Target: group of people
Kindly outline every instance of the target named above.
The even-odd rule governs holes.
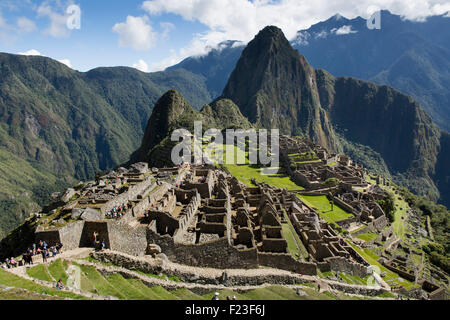
[[[44,241],[40,240],[37,244],[33,244],[33,248],[28,248],[26,252],[23,255],[24,264],[32,264],[32,256],[38,255],[42,255],[43,261],[43,262],[47,262],[47,258],[52,257],[54,257],[61,253],[62,253],[62,249],[63,245],[62,244],[58,242],[53,246],[49,246],[46,242],[44,239]]]
[[[33,258],[31,257],[38,255],[42,255],[43,262],[47,262],[47,258],[56,256],[62,252],[63,245],[58,242],[53,246],[49,246],[44,239],[44,241],[40,240],[37,244],[33,244],[32,249],[30,246],[26,251],[26,252],[22,254],[22,259],[16,261],[13,257],[9,258],[6,258],[5,262],[3,266],[5,268],[11,268],[16,267],[20,265],[33,265]]]
[[[8,268],[8,269],[10,268],[17,267],[18,264],[12,256],[10,259],[8,258],[5,259],[5,262],[3,266],[4,268]]]
[[[120,218],[124,215],[126,210],[129,209],[131,209],[132,205],[131,201],[126,204],[124,204],[117,206],[113,207],[111,210],[106,213],[106,217],[115,219]]]
[[[219,297],[219,292],[215,292],[215,293],[212,299],[210,300],[220,300]],[[237,300],[236,297],[237,296],[229,297],[231,296],[227,296],[226,299],[227,300]]]

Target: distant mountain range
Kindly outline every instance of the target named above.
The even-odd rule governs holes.
[[[402,18],[387,11],[381,11],[381,30],[369,30],[366,25],[366,20],[360,17],[350,20],[340,15],[336,15],[325,21],[316,24],[305,30],[298,31],[297,35],[290,44],[301,53],[314,68],[323,68],[335,76],[348,76],[388,85],[415,98],[432,117],[435,122],[443,129],[450,131],[450,40],[450,18],[443,16],[431,16],[424,22],[413,22]],[[235,41],[225,42],[205,56],[188,58],[170,69],[182,68],[205,77],[208,89],[213,97],[218,96],[224,87],[245,46]]]

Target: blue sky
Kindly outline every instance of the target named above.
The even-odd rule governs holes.
[[[368,17],[369,7],[389,10],[410,19],[423,19],[429,15],[446,13],[450,8],[450,2],[441,0],[348,0],[338,1],[314,0],[191,0],[187,1],[173,0],[0,0],[0,51],[11,53],[41,54],[62,61],[77,70],[86,71],[99,66],[134,66],[143,71],[157,71],[176,63],[188,56],[206,53],[208,49],[225,40],[241,40],[246,42],[252,39],[256,33],[266,25],[273,24],[282,28],[288,38],[294,37],[296,32],[333,15],[339,13],[349,18],[359,16]],[[69,30],[67,24],[68,15],[65,10],[75,3],[81,10],[81,29]]]

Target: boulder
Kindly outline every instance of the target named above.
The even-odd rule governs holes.
[[[51,199],[54,201],[58,200],[59,196],[60,198],[61,193],[59,192],[55,192],[51,194]]]
[[[144,162],[139,162],[130,166],[129,171],[129,172],[134,173],[145,174],[148,170],[148,163]]]
[[[147,254],[150,255],[154,256],[161,253],[162,251],[160,246],[156,244],[148,244],[147,249]]]
[[[121,174],[127,173],[128,171],[127,169],[123,167],[119,167],[117,170],[118,173]]]
[[[155,258],[160,260],[160,261],[164,263],[169,261],[168,257],[163,253],[160,253],[156,255]]]
[[[82,214],[81,215],[81,219],[84,220],[103,220],[103,216],[104,217],[102,213],[94,209],[90,208],[86,208]]]
[[[61,197],[61,201],[63,201],[65,203],[69,202],[70,199],[76,194],[75,189],[71,188],[68,188]]]
[[[72,210],[71,219],[77,220],[78,219],[79,219],[82,214],[83,214],[84,210],[85,209],[77,208],[73,208]]]

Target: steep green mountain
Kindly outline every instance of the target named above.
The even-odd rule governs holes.
[[[97,172],[113,167],[127,160],[132,152],[137,148],[145,128],[146,122],[158,97],[170,88],[176,88],[184,93],[190,103],[199,107],[211,99],[204,82],[204,78],[193,74],[185,70],[177,70],[146,74],[131,68],[99,68],[85,73],[77,72],[54,60],[43,57],[0,54],[0,175],[0,236],[22,221],[31,211],[35,211],[46,202],[51,192],[59,191],[80,179],[84,180],[94,177]]]
[[[308,63],[305,58],[292,48],[280,29],[276,27],[266,27],[252,40],[244,50],[220,98],[228,98],[238,105],[243,115],[256,125],[266,128],[279,128],[282,134],[306,135],[331,150],[337,150],[337,140],[329,123],[327,115],[321,106],[316,86],[314,69]]]
[[[174,130],[183,128],[192,133],[194,132],[194,121],[201,121],[203,132],[210,128],[215,128],[220,130],[230,128],[238,128],[247,129],[252,127],[248,120],[243,116],[239,109],[231,100],[225,99],[219,99],[210,104],[205,105],[199,112],[195,111],[185,100],[183,96],[175,90],[169,90],[156,103],[150,118],[140,147],[131,157],[130,163],[141,161],[149,162],[153,166],[160,167],[174,164],[170,161],[172,148],[178,143],[171,140],[171,135]]]
[[[294,51],[280,29],[272,26],[264,29],[252,40],[244,50],[222,94],[222,98],[228,98],[238,105],[242,112],[253,124],[267,128],[279,128],[282,133],[303,134],[332,151],[343,151],[356,154],[355,159],[371,169],[376,168],[378,172],[388,171],[395,181],[420,194],[425,195],[435,200],[440,197],[442,202],[448,204],[450,194],[444,192],[449,185],[445,168],[437,167],[437,159],[446,159],[447,145],[441,143],[441,133],[428,114],[409,96],[387,86],[382,86],[348,77],[335,77],[323,70],[313,70],[303,56]],[[358,157],[359,152],[365,156]],[[438,175],[440,180],[436,185]]]

